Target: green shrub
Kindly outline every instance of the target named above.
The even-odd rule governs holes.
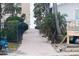
[[[19,37],[18,31],[19,32],[18,26],[20,23],[19,19],[20,21],[21,19],[22,18],[15,16],[7,18],[5,22],[4,29],[5,29],[7,38],[9,42],[19,42],[20,39],[18,39]],[[28,26],[27,23],[24,30],[27,30],[28,28]]]
[[[1,31],[0,29],[0,36],[5,37],[7,33],[6,32],[3,28]]]
[[[21,17],[15,16],[11,16],[7,18],[6,21],[18,20],[19,22],[20,18]]]
[[[49,38],[47,39],[50,40],[51,40],[53,44],[54,40],[55,38],[55,40],[58,44],[58,38],[57,33],[58,35],[57,31],[55,19],[55,14],[54,13],[50,13],[43,18],[41,23],[40,24],[40,30],[39,28],[40,32],[41,33],[42,33]],[[63,15],[59,13],[57,14],[58,16],[59,24],[62,36],[64,37],[67,33],[66,30],[66,22],[65,15]],[[61,40],[62,40],[62,39],[61,38]]]
[[[7,31],[6,36],[7,34],[7,38],[9,42],[17,42],[18,41],[17,37],[18,25],[19,21],[15,20],[11,21],[13,20],[9,21],[6,22],[5,30]]]
[[[4,30],[5,28],[7,38],[9,42],[17,42],[18,40],[17,34],[19,21],[20,17],[15,16],[11,16],[7,18],[4,24]]]

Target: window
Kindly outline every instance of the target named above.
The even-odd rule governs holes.
[[[76,19],[79,19],[79,9],[77,10],[76,11]]]

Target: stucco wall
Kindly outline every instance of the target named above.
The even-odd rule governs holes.
[[[22,13],[20,14],[26,14],[26,18],[25,21],[28,25],[30,22],[30,4],[28,3],[23,3],[21,4],[22,8]]]
[[[76,10],[78,10],[79,8],[79,3],[66,3],[58,5],[58,11],[59,11],[63,14],[67,14],[69,16],[65,18],[68,20],[76,20]]]

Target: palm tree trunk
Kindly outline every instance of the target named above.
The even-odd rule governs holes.
[[[57,15],[58,11],[57,10],[57,3],[53,3],[53,10],[55,14],[55,19],[57,31],[58,35],[62,34],[61,33],[61,31],[59,25],[59,21]]]
[[[53,9],[55,16],[56,27],[57,33],[57,40],[58,38],[57,43],[59,43],[62,39],[61,30],[60,29],[58,16],[57,17],[58,12],[57,7],[57,3],[53,3]]]

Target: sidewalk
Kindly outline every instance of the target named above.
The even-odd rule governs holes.
[[[23,52],[28,55],[32,55],[36,56],[37,55],[42,55],[40,56],[44,55],[42,56],[47,55],[52,55],[52,54],[57,52],[55,50],[54,52],[53,46],[52,48],[51,44],[47,43],[46,39],[41,37],[41,36],[38,31],[39,30],[34,29],[30,29],[24,34],[22,44],[18,50],[22,52]]]
[[[46,38],[41,37],[41,35],[39,34],[39,31],[35,29],[29,29],[28,31],[25,32],[23,37],[23,40],[21,46],[18,48],[18,50],[13,54],[12,55],[25,55],[25,56],[54,56],[55,55],[56,56],[56,55],[59,56],[59,55],[66,55],[67,56],[67,55],[79,55],[79,52],[60,52],[60,53],[57,53],[54,48],[53,48],[50,43],[47,43],[47,39]],[[10,55],[11,55],[11,54]]]

